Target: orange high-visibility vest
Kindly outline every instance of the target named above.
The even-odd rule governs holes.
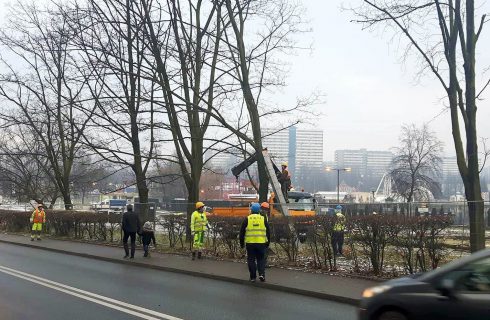
[[[37,209],[33,212],[32,217],[33,215],[33,223],[44,223],[45,221],[45,213],[44,211],[40,211]]]

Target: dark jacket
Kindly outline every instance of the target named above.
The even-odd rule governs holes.
[[[149,245],[153,240],[153,244],[156,245],[156,242],[154,232],[153,230],[147,230],[143,229],[143,230],[140,235],[141,235],[143,245]]]
[[[242,223],[240,230],[239,237],[240,243],[240,245],[243,249],[245,242],[245,237],[246,229],[248,225],[248,217],[246,217]],[[270,230],[269,225],[267,219],[264,219],[264,224],[265,222],[267,240],[266,244],[267,246],[269,245],[270,237]]]
[[[123,214],[122,223],[122,229],[124,232],[128,232],[130,233],[135,232],[139,233],[140,231],[140,222],[138,214],[132,211],[128,211]]]

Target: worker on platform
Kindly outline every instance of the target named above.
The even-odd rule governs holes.
[[[33,212],[31,216],[30,221],[32,223],[31,236],[31,241],[34,241],[35,236],[37,235],[37,240],[41,241],[41,234],[43,225],[46,221],[46,215],[45,213],[43,204],[39,204],[35,210]]]
[[[288,203],[289,202],[288,197],[288,192],[291,188],[291,175],[288,169],[288,163],[284,161],[281,165],[281,172],[278,172],[277,175],[278,180],[281,185],[281,190],[284,196],[286,203]]]
[[[200,259],[202,258],[202,252],[204,245],[204,236],[207,229],[208,221],[206,215],[205,208],[205,204],[202,202],[197,202],[195,206],[196,210],[192,213],[191,220],[191,224],[190,226],[193,239],[192,260],[195,260],[196,256],[197,251],[197,258]]]
[[[270,234],[268,222],[260,213],[260,203],[253,203],[251,206],[251,213],[242,223],[239,236],[241,249],[246,245],[247,255],[247,261],[249,272],[251,282],[256,282],[257,272],[258,271],[260,281],[265,283],[265,253],[266,249],[269,245]]]
[[[335,220],[333,228],[332,241],[333,251],[335,255],[339,255],[342,256],[343,254],[343,249],[342,251],[344,240],[345,224],[346,220],[344,215],[342,213],[342,207],[341,205],[337,205],[335,211]]]

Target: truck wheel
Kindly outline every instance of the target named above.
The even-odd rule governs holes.
[[[386,311],[381,313],[377,318],[377,320],[408,320],[408,318],[402,313],[398,311],[390,310],[391,311]]]

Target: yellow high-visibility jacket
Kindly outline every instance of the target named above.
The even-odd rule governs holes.
[[[191,216],[191,222],[190,226],[191,228],[191,232],[195,232],[206,231],[208,222],[206,215],[206,212],[201,213],[197,211],[194,211]]]

